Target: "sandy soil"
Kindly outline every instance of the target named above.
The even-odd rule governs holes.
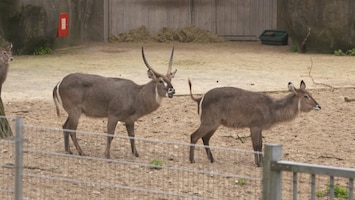
[[[178,95],[171,99],[165,99],[161,107],[155,112],[140,119],[136,128],[137,137],[189,143],[190,134],[199,126],[196,104],[188,97],[187,77],[192,77],[195,93],[201,94],[216,86],[234,86],[255,91],[266,91],[276,98],[287,95],[287,83],[291,81],[298,86],[300,80],[304,80],[315,98],[322,107],[321,111],[303,114],[291,122],[278,125],[271,129],[263,132],[264,143],[277,143],[283,145],[283,158],[287,160],[344,167],[355,167],[354,149],[355,141],[355,102],[345,102],[344,97],[355,98],[355,70],[352,57],[338,57],[331,55],[306,55],[288,52],[288,47],[278,46],[264,46],[255,42],[230,42],[211,44],[186,44],[172,43],[168,44],[144,43],[87,44],[80,47],[57,50],[54,55],[42,56],[17,56],[11,66],[8,78],[4,85],[3,98],[7,116],[24,116],[25,123],[30,125],[60,128],[65,120],[65,111],[58,119],[51,97],[53,86],[68,73],[77,71],[128,78],[142,84],[148,81],[140,53],[140,47],[144,45],[147,59],[158,71],[165,72],[172,46],[175,46],[174,68],[179,69],[173,82]],[[244,143],[234,138],[250,136],[247,129],[236,130],[220,127],[211,140],[211,145],[246,150],[252,150],[251,141],[247,138]],[[196,154],[196,166],[188,163],[187,151],[178,153],[171,162],[177,165],[195,168],[211,165],[201,149],[200,154]],[[85,153],[95,157],[103,157],[106,139],[102,138],[96,141],[82,138],[81,145]],[[95,120],[82,117],[78,130],[98,132],[106,132],[106,119]],[[121,142],[114,140],[112,147],[112,159],[131,159],[128,142]],[[46,136],[47,143],[40,145],[44,149],[53,149],[61,154],[64,150],[62,135]],[[144,145],[137,144],[137,148],[143,158],[149,160],[154,150]],[[254,168],[253,159],[244,162],[228,164]],[[215,170],[229,161],[215,155],[218,164],[213,164]],[[124,126],[119,125],[115,134],[126,136]],[[80,164],[73,169],[79,168]]]

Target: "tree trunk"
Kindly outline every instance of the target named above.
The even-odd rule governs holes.
[[[11,128],[6,117],[4,108],[2,99],[0,96],[0,117],[1,115],[0,122],[0,138],[3,139],[13,135]]]

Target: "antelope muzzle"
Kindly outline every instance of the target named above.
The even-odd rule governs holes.
[[[167,94],[169,98],[173,98],[173,96],[175,93],[175,89],[173,87],[169,87],[168,90]]]

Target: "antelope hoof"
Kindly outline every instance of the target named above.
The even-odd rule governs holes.
[[[214,159],[211,153],[208,157],[208,158],[212,164],[214,161]]]
[[[89,156],[87,155],[86,154],[82,152],[78,154],[81,156]]]
[[[263,162],[258,160],[258,161],[255,162],[255,163],[257,167],[261,167],[263,163]]]
[[[106,159],[110,159],[110,154],[109,153],[105,153],[105,157]]]
[[[68,150],[67,149],[66,154],[73,154],[72,151]]]
[[[135,157],[139,157],[139,156],[138,152],[136,152],[134,153]]]

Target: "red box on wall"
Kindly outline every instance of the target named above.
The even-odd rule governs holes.
[[[69,21],[69,17],[68,13],[60,13],[58,27],[57,33],[57,37],[64,37],[68,36]]]

